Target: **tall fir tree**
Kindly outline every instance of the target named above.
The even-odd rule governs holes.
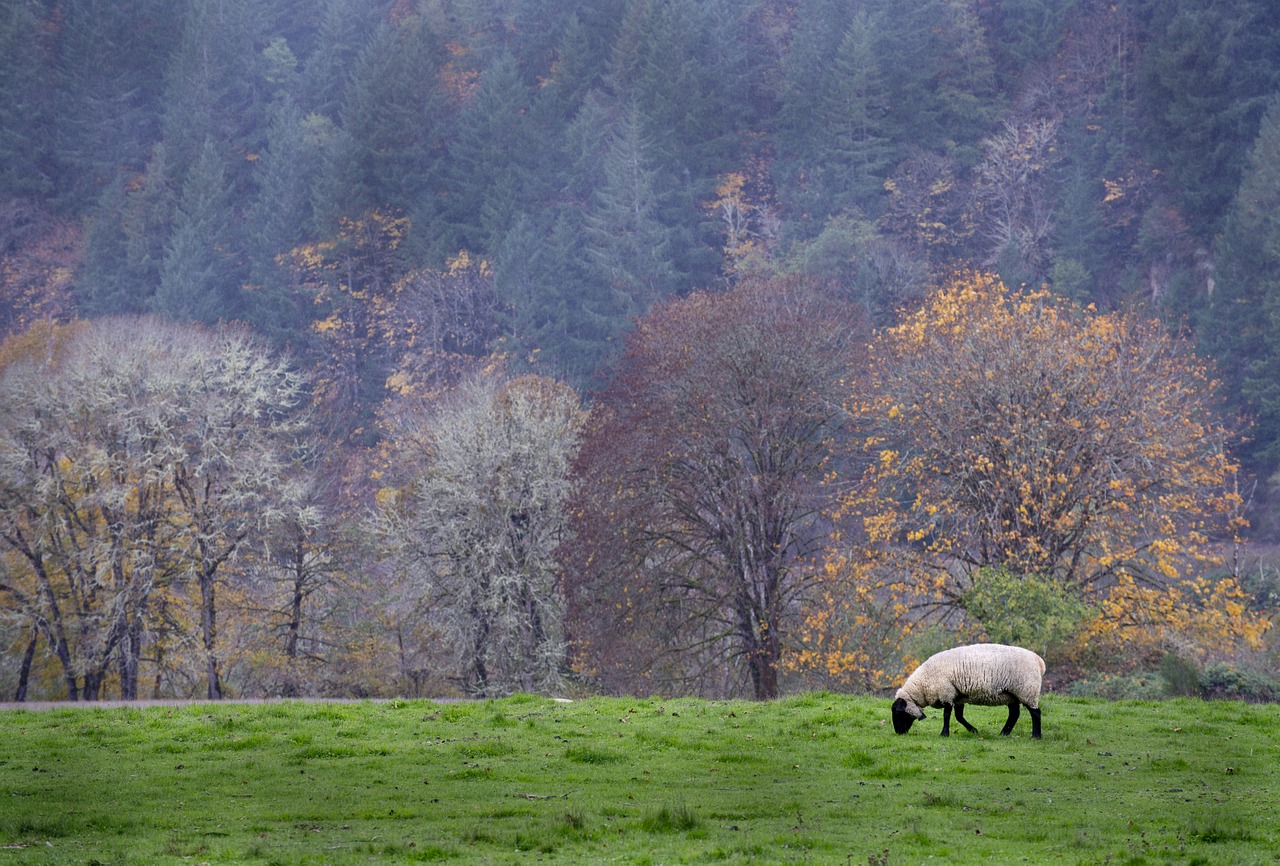
[[[546,198],[537,188],[541,177],[536,160],[542,149],[529,112],[533,94],[522,83],[513,55],[504,54],[481,75],[475,94],[459,115],[456,133],[450,141],[447,191],[448,215],[454,246],[488,254],[496,249],[518,215]]]
[[[231,198],[224,158],[217,143],[208,138],[184,182],[176,210],[174,223],[159,270],[159,281],[151,310],[177,320],[191,320],[209,323],[235,319],[242,313],[240,267],[235,255],[230,221]]]
[[[423,17],[411,16],[392,24],[382,25],[362,53],[343,101],[341,120],[350,152],[336,164],[354,175],[339,183],[349,200],[338,203],[339,216],[356,216],[373,209],[410,215],[415,229],[411,245],[430,245],[438,226],[440,206],[438,200],[442,163],[453,117],[439,76],[446,57],[444,45]]]
[[[1215,359],[1226,386],[1228,400],[1255,424],[1243,446],[1250,469],[1267,478],[1280,466],[1280,96],[1264,116],[1224,230],[1214,291],[1199,329],[1201,343]]]
[[[1280,86],[1280,66],[1276,62],[1276,47],[1280,42],[1280,6],[1270,0],[1228,0],[1208,4],[1191,0],[1134,0],[1130,3],[1149,34],[1138,70],[1138,96],[1146,146],[1156,167],[1167,174],[1170,185],[1195,236],[1206,245],[1219,230],[1239,183],[1247,152],[1255,136],[1266,101]]]
[[[128,5],[102,0],[69,0],[60,4],[61,18],[57,42],[57,120],[53,137],[59,170],[59,199],[67,206],[79,208],[89,205],[118,172],[139,173],[145,165],[150,148],[159,137],[164,76],[181,34],[180,19],[169,0],[142,0]]]
[[[292,342],[307,323],[292,285],[293,281],[287,263],[287,253],[307,238],[313,222],[314,182],[322,167],[322,149],[326,135],[331,135],[331,127],[326,118],[318,114],[306,115],[292,99],[285,98],[274,106],[265,150],[255,164],[256,197],[246,209],[242,234],[251,290],[245,296],[246,316],[260,331],[282,342]]]
[[[389,3],[385,0],[320,0],[322,7],[316,32],[314,49],[307,53],[302,63],[302,102],[307,111],[323,114],[334,120],[338,118],[353,71],[357,68],[360,56],[384,19]]]
[[[262,145],[270,93],[263,85],[264,66],[261,51],[269,39],[263,28],[263,5],[250,0],[190,0],[183,21],[182,35],[166,77],[162,132],[176,176],[182,183],[187,173],[202,157],[206,141],[220,142],[227,151],[234,149],[244,154],[259,152]],[[238,185],[248,173],[247,162],[240,159],[229,182]]]
[[[674,258],[676,231],[661,221],[662,207],[660,177],[651,160],[652,142],[643,136],[638,110],[620,115],[606,144],[603,185],[595,191],[586,218],[587,259],[598,282],[589,296],[582,299],[580,312],[585,332],[612,348],[617,339],[635,317],[643,314],[655,303],[672,295],[681,285]]]
[[[0,7],[0,195],[27,195],[47,193],[53,186],[54,179],[49,130],[52,120],[46,82],[51,78],[52,55],[45,25],[53,10],[37,0],[16,0]]]

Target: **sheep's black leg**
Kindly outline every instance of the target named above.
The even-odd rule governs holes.
[[[1000,733],[1005,736],[1010,735],[1020,715],[1020,703],[1015,700],[1009,704],[1009,711],[1008,718]],[[1038,717],[1038,710],[1035,712]]]
[[[978,733],[977,729],[966,720],[963,715],[963,704],[958,702],[954,706],[955,716],[956,720],[960,722],[970,733]]]
[[[1029,712],[1032,720],[1032,738],[1041,739],[1041,712],[1039,708],[1034,708],[1028,707]]]
[[[945,737],[949,736],[949,728],[952,710],[952,704],[944,704],[943,707],[944,719],[941,736]]]

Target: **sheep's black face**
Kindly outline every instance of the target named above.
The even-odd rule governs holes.
[[[898,698],[892,705],[891,710],[893,725],[896,733],[900,735],[907,733],[915,720],[915,717],[907,711],[907,702],[903,698]]]

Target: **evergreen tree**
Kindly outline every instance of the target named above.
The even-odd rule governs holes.
[[[59,170],[59,198],[72,208],[89,204],[117,172],[141,172],[151,146],[158,138],[164,75],[181,33],[169,0],[141,0],[127,5],[105,0],[70,0],[59,5],[62,15],[58,32],[56,122],[54,137]]]
[[[85,263],[77,293],[78,307],[89,316],[126,312],[137,313],[142,311],[143,305],[136,297],[137,282],[131,273],[128,240],[121,216],[130,205],[122,176],[118,175],[100,193],[96,208],[88,215],[85,245]]]
[[[388,3],[384,0],[320,0],[323,6],[315,38],[315,49],[305,55],[302,70],[303,104],[308,111],[320,113],[334,119],[338,118],[353,70],[357,68],[362,52],[377,30],[379,21],[384,17]]]
[[[201,158],[207,141],[214,141],[243,153],[257,153],[262,146],[269,95],[263,79],[264,66],[260,49],[267,41],[262,19],[263,6],[251,0],[191,0],[184,19],[181,39],[168,72],[163,103],[163,135],[177,177],[181,179]],[[243,167],[228,181],[237,185],[247,171],[247,163],[240,161]]]
[[[658,172],[651,166],[651,141],[643,137],[638,112],[634,111],[619,117],[608,141],[603,165],[604,183],[595,193],[586,217],[587,259],[599,281],[589,296],[582,299],[579,315],[584,335],[610,347],[633,318],[646,312],[653,304],[670,296],[682,283],[676,270],[673,252],[675,231],[661,221],[662,206]]]
[[[447,139],[448,105],[440,84],[440,70],[445,58],[444,45],[421,17],[409,17],[398,23],[381,26],[361,55],[344,100],[340,117],[352,151],[341,163],[355,174],[341,184],[352,198],[341,203],[341,213],[352,216],[374,209],[410,214],[417,237],[430,240],[438,217],[437,197],[444,143]]]
[[[17,0],[0,7],[0,195],[43,194],[51,188],[53,180],[48,141],[48,126],[51,120],[44,82],[49,78],[50,53],[45,34],[46,4],[32,0]]]
[[[505,54],[482,74],[476,94],[459,115],[457,132],[449,147],[448,214],[456,248],[487,252],[494,251],[518,214],[544,198],[536,190],[539,174],[535,159],[541,150],[528,111],[532,96],[521,81],[513,56]]]
[[[563,378],[572,372],[565,350],[569,303],[573,291],[571,257],[562,257],[551,230],[537,225],[532,216],[520,214],[496,251],[494,266],[494,286],[506,314],[504,347],[517,367],[540,370]]]
[[[1263,119],[1224,231],[1217,282],[1199,330],[1201,342],[1215,359],[1226,384],[1228,399],[1256,424],[1243,448],[1251,469],[1269,477],[1280,462],[1280,99],[1276,99]]]
[[[818,92],[818,101],[809,126],[809,135],[816,146],[810,171],[817,194],[811,197],[813,218],[823,218],[839,211],[853,209],[872,214],[878,212],[877,201],[894,162],[895,149],[890,141],[886,123],[890,102],[879,60],[879,26],[868,13],[862,12],[854,16],[835,51]]]
[[[1280,42],[1280,6],[1270,0],[1228,0],[1208,4],[1194,0],[1135,0],[1132,4],[1146,24],[1149,36],[1138,71],[1139,99],[1147,148],[1157,166],[1167,173],[1170,187],[1175,193],[1196,236],[1206,244],[1217,231],[1238,186],[1247,151],[1255,136],[1266,99],[1280,86],[1280,66],[1276,62],[1276,47]]]
[[[911,108],[897,113],[900,124],[894,141],[941,152],[953,151],[960,164],[967,167],[978,159],[977,143],[992,130],[998,109],[995,73],[985,34],[975,12],[973,0],[908,0],[901,2],[882,0],[887,28],[884,54],[886,79],[892,95],[892,105]]]
[[[119,176],[106,186],[88,217],[86,260],[84,272],[77,288],[78,302],[87,313],[102,315],[142,313],[152,309],[176,213],[179,191],[166,146],[162,141],[154,149],[145,169],[133,189]]]
[[[542,122],[549,124],[560,124],[573,117],[591,92],[601,85],[609,53],[625,0],[610,0],[574,11],[566,22],[554,54],[554,59],[537,104]],[[605,7],[615,7],[616,17],[601,16],[599,10]]]
[[[187,175],[175,213],[175,220],[159,271],[159,283],[151,307],[153,311],[175,319],[214,322],[233,319],[241,312],[239,271],[231,249],[230,191],[227,185],[225,162],[215,142],[207,139],[198,160]]]
[[[1084,0],[994,0],[979,4],[976,11],[981,18],[988,35],[988,42],[1000,83],[1006,89],[1016,88],[1024,74],[1049,64],[1061,45],[1070,23]]]
[[[826,115],[829,108],[824,97],[828,90],[824,83],[840,38],[845,31],[843,5],[835,0],[804,0],[798,7],[788,50],[782,62],[778,112],[773,135],[779,154],[774,173],[793,233],[804,236],[817,232],[830,208],[824,201],[824,183],[815,169],[822,161],[822,136],[814,134],[814,119]]]
[[[312,224],[313,181],[321,169],[321,141],[315,127],[327,128],[327,121],[317,114],[307,117],[292,99],[284,99],[275,106],[265,151],[255,165],[257,196],[246,212],[243,233],[251,283],[254,290],[246,298],[248,318],[263,332],[287,340],[305,325],[291,289],[292,280],[283,259],[290,250],[304,241]]]

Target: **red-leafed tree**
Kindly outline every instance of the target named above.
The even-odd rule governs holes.
[[[651,686],[667,690],[732,691],[745,671],[756,698],[776,697],[788,626],[804,594],[806,559],[826,536],[829,495],[822,482],[830,469],[833,437],[841,426],[840,384],[853,368],[858,320],[851,309],[833,304],[805,285],[749,279],[727,293],[700,293],[660,306],[637,324],[617,377],[605,392],[581,462],[583,490],[574,512],[579,525],[572,558],[570,598],[579,668],[607,690]]]

